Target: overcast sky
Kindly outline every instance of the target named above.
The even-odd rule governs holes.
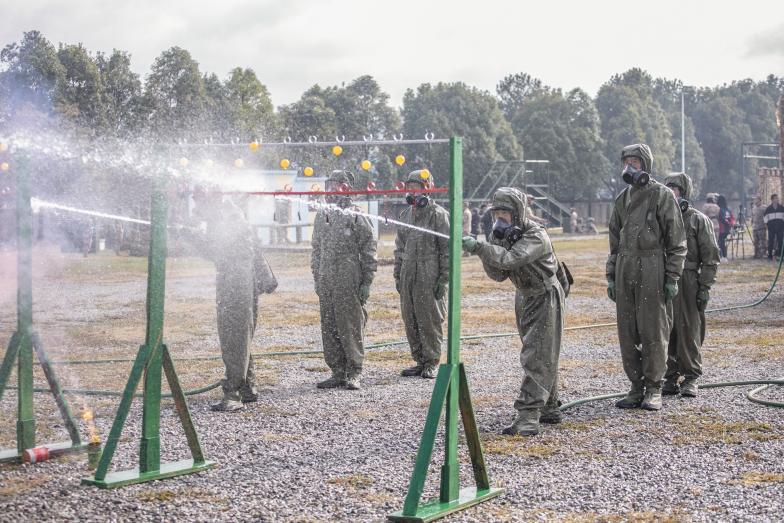
[[[251,67],[268,87],[275,105],[290,103],[312,84],[336,85],[364,74],[373,75],[398,106],[405,90],[425,82],[460,81],[492,91],[499,80],[509,73],[526,72],[550,85],[565,88],[580,87],[592,94],[612,75],[637,65],[655,76],[681,79],[688,85],[711,86],[747,77],[760,80],[770,73],[784,76],[784,10],[781,0],[750,0],[728,3],[686,0],[628,1],[469,1],[278,0],[164,1],[72,0],[68,1],[7,0],[0,11],[0,44],[18,41],[25,30],[38,29],[53,43],[82,43],[91,51],[111,52],[114,47],[131,52],[134,69],[144,78],[158,53],[175,45],[189,50],[203,71],[214,72],[223,79],[234,66]]]

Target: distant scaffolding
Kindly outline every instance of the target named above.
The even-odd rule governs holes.
[[[783,182],[784,174],[784,170],[771,168],[759,168],[757,171],[757,188],[756,195],[761,198],[763,203],[767,205],[770,201],[770,195],[775,194],[782,195]]]

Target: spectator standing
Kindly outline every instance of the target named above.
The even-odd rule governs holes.
[[[780,205],[778,194],[771,195],[771,204],[766,209],[764,213],[764,221],[767,225],[768,239],[767,249],[768,251],[768,259],[772,261],[774,254],[780,256],[784,239],[784,206]]]
[[[702,212],[711,220],[714,230],[714,234],[718,239],[719,233],[719,224],[718,217],[720,208],[716,203],[716,198],[715,193],[709,193],[706,198],[706,202],[702,208]]]
[[[481,220],[481,228],[484,235],[486,241],[490,242],[490,235],[492,234],[493,224],[494,222],[491,211],[487,210],[487,204],[483,204],[482,206],[485,210],[482,215]]]
[[[718,220],[719,222],[719,243],[721,262],[727,262],[727,253],[726,240],[730,233],[734,224],[735,220],[731,210],[727,206],[726,198],[722,195],[719,195],[717,199],[717,204],[719,208]]]

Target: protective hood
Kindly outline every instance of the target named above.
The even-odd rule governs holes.
[[[355,179],[354,175],[352,172],[345,170],[334,170],[328,177],[327,181],[331,181],[339,183],[344,183],[353,188]]]
[[[629,157],[637,157],[641,159],[642,166],[642,170],[650,174],[652,169],[653,157],[650,147],[645,144],[635,144],[626,146],[622,149],[621,156],[622,161]]]
[[[526,224],[526,196],[523,192],[516,188],[510,187],[501,187],[494,193],[491,205],[489,210],[504,210],[511,211],[517,219],[518,223],[512,224],[522,227]]]
[[[430,185],[435,186],[434,178],[432,174],[429,170],[425,169],[421,169],[409,173],[406,179],[406,183],[412,182],[416,182],[421,184],[424,186]]]
[[[668,186],[673,185],[679,187],[681,191],[681,197],[685,199],[690,199],[693,191],[693,184],[691,178],[684,173],[673,173],[665,177],[664,185]]]

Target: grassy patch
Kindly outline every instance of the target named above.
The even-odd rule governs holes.
[[[780,474],[757,471],[749,471],[741,474],[738,479],[729,481],[728,484],[740,485],[750,487],[773,483],[780,483],[784,482],[784,475]]]
[[[605,424],[605,419],[592,419],[594,420],[578,421],[565,421],[560,424],[555,426],[556,429],[561,430],[568,430],[578,432],[590,431]]]
[[[665,422],[670,426],[667,431],[675,435],[672,440],[675,445],[716,444],[740,444],[751,440],[758,441],[767,441],[781,439],[782,435],[776,432],[770,424],[753,421],[727,421],[716,415],[709,415],[693,413],[665,415]]]
[[[54,479],[51,475],[43,475],[31,476],[6,477],[2,479],[2,483],[0,486],[0,499],[15,496],[27,492],[32,489],[41,485],[48,483]]]
[[[163,489],[165,490],[149,490],[140,492],[135,496],[140,500],[146,502],[158,503],[159,502],[168,502],[173,500],[178,497],[177,493],[171,490]]]
[[[490,435],[482,437],[482,445],[485,452],[492,454],[521,457],[544,459],[548,458],[559,452],[557,445],[543,442],[532,443],[530,439],[523,436],[503,436]]]

